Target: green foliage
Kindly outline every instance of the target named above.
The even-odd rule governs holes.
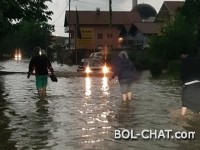
[[[194,29],[195,29],[194,25],[188,24],[190,23],[185,22],[184,17],[183,17],[179,15],[173,23],[168,24],[168,26],[164,28],[162,32],[162,36],[158,36],[151,39],[150,45],[150,49],[149,54],[150,58],[157,59],[163,59],[167,62],[171,61],[172,60],[178,59],[182,51],[188,51],[192,53],[194,53],[196,50],[196,38],[194,34]]]
[[[186,0],[184,5],[181,11],[181,13],[184,17],[185,15],[186,20],[191,23],[194,22],[195,24],[199,21],[200,13],[199,9],[200,7],[200,1],[198,0]]]
[[[51,18],[50,16],[54,13],[50,11],[49,11],[47,6],[47,2],[51,2],[51,0],[1,0],[0,3],[0,53],[10,53],[16,48],[23,48],[30,55],[31,49],[35,46],[42,46],[40,47],[46,48],[48,44],[50,35],[54,28],[46,23]]]
[[[48,10],[48,8],[46,4],[47,2],[51,2],[51,0],[1,0],[0,3],[0,12],[4,13],[3,14],[3,19],[10,21],[15,20],[15,21],[19,20],[28,21],[37,21],[41,22],[45,21],[45,23],[48,19],[52,19],[50,17],[52,14],[52,12]]]
[[[9,23],[11,22],[6,21],[3,23],[4,22],[0,22],[0,53],[6,52],[6,51],[12,47],[12,44],[10,44],[12,40],[12,33],[15,32],[15,31],[11,24]]]
[[[174,61],[170,61],[167,66],[168,66],[167,69],[168,67],[168,72],[170,76],[177,79],[180,78],[180,73],[181,61],[179,60],[172,60]]]
[[[24,51],[24,55],[30,56],[32,55],[32,51],[35,46],[39,46],[45,49],[47,48],[50,42],[50,39],[51,31],[53,31],[52,26],[44,23],[26,22],[20,22],[10,29],[12,29],[12,34],[11,32],[5,35],[3,39],[1,40],[0,45],[1,52],[6,53],[11,53],[17,48],[19,48],[23,50]]]
[[[150,71],[152,76],[155,77],[159,77],[161,75],[163,68],[163,61],[159,60],[151,60],[149,66]]]
[[[139,70],[144,70],[148,69],[148,60],[147,49],[143,50],[136,51],[132,50],[129,50],[128,53],[130,60],[134,62],[134,64],[138,71]]]
[[[198,51],[199,51],[200,42],[200,10],[199,12],[200,5],[200,1],[192,0],[186,0],[185,4],[181,10],[176,14],[175,19],[176,20],[166,23],[168,24],[163,25],[161,32],[161,36],[157,36],[153,37],[150,41],[150,48],[148,52],[151,63],[155,60],[161,60],[165,63],[161,66],[163,66],[163,69],[166,65],[170,71],[170,73],[175,73],[173,74],[179,73],[176,70],[178,66],[178,62],[175,61],[180,58],[180,56],[183,51],[187,51],[190,55],[196,56]]]
[[[45,49],[48,47],[50,40],[50,35],[52,30],[52,26],[49,25],[44,23],[40,24],[32,22],[23,22],[18,25],[18,27],[19,29],[15,36],[18,37],[15,41],[17,43],[17,47],[23,48],[27,52],[29,56],[32,55],[32,50],[35,46],[39,46]]]

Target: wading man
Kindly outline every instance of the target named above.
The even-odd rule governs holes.
[[[36,86],[38,91],[38,95],[41,97],[47,96],[46,95],[47,80],[48,76],[48,69],[50,70],[53,75],[54,71],[50,62],[47,56],[43,54],[42,55],[42,51],[40,47],[36,47],[34,50],[35,55],[31,58],[29,65],[29,69],[27,78],[31,77],[30,76],[33,72],[35,69],[36,82]]]

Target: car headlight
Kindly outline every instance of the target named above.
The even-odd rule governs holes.
[[[87,74],[91,72],[91,70],[89,66],[87,66],[85,70],[85,71]]]
[[[103,67],[102,72],[105,74],[107,74],[109,71],[108,67],[106,65],[104,66]]]

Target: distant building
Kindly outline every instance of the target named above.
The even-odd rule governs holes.
[[[52,36],[51,39],[51,46],[52,48],[56,46],[65,47],[68,43],[68,37]]]
[[[178,10],[183,6],[185,2],[183,1],[164,1],[161,7],[159,12],[158,13],[157,18],[156,16],[155,22],[159,22],[163,23],[167,22],[172,21],[175,19],[175,15]]]
[[[51,39],[51,45],[49,46],[53,53],[52,55],[53,59],[52,57],[53,60],[58,60],[56,61],[62,64],[63,63],[67,63],[68,52],[67,52],[66,48],[68,44],[68,37],[52,36]]]
[[[174,19],[174,16],[177,9],[183,6],[184,2],[176,1],[165,1],[162,6],[160,10],[157,15],[156,11],[151,5],[145,4],[137,4],[137,0],[132,0],[132,7],[131,11],[113,11],[110,18],[110,11],[101,11],[99,7],[94,11],[66,11],[64,24],[66,32],[70,33],[71,36],[70,41],[70,48],[72,51],[76,49],[86,52],[90,51],[103,51],[111,49],[125,48],[138,50],[148,46],[149,40],[152,35],[159,35],[161,27],[166,20],[166,22]],[[81,39],[77,34],[79,30],[81,34]],[[110,19],[111,18],[112,25],[109,27]],[[68,30],[70,25],[70,31]]]
[[[71,50],[76,48],[80,49],[101,50],[105,48],[105,47],[114,49],[123,47],[126,48],[131,48],[146,45],[149,36],[153,35],[158,33],[159,29],[159,24],[153,22],[157,14],[155,9],[151,6],[147,4],[141,4],[137,5],[137,0],[132,0],[133,6],[132,11],[112,11],[112,25],[113,26],[109,27],[109,22],[110,16],[109,11],[101,11],[100,8],[97,8],[96,11],[66,11],[65,18],[65,22],[66,32],[69,32],[69,26],[70,24],[71,44]],[[81,39],[78,39],[76,34],[77,30],[76,28],[77,24],[77,13],[79,18],[78,22],[80,26],[80,29],[82,37]],[[146,25],[143,23],[147,23]],[[142,32],[145,31],[145,33]]]

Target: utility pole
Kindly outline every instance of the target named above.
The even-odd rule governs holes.
[[[109,0],[109,28],[111,28],[112,24],[112,0]]]
[[[112,33],[112,29],[111,31],[112,25],[112,0],[109,0],[109,33],[108,31],[109,35],[109,40],[107,46],[107,48],[104,53],[106,54],[104,54],[105,56],[105,63],[107,61],[108,57],[108,53],[112,52],[111,51],[111,45],[112,41],[111,43],[112,40],[110,36]]]
[[[76,22],[75,35],[75,46],[76,60],[76,66],[78,63],[77,64],[78,56],[77,47],[77,43],[78,29],[78,21],[77,23],[78,19],[77,16],[78,18],[77,14],[78,16],[77,12],[78,14],[77,9],[77,5],[76,7]]]
[[[70,22],[70,4],[71,0],[69,0],[69,18],[68,22],[69,28],[69,51],[70,53],[70,49],[71,47],[70,48],[71,42],[71,36],[70,31],[71,33]]]
[[[70,6],[71,0],[69,0],[69,9],[68,20],[68,24],[69,28],[67,29],[69,29],[68,34],[68,39],[69,37],[68,41],[69,39],[68,43],[69,41],[68,46],[69,50],[68,48],[68,54],[67,52],[68,55],[67,62],[70,66],[71,64],[71,60],[72,62],[71,57],[71,30],[70,23],[71,25],[70,12]]]

